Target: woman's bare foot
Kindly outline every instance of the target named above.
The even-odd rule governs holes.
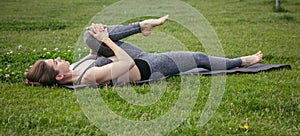
[[[248,67],[258,63],[262,60],[263,54],[260,50],[259,52],[258,52],[255,54],[248,56],[241,57],[242,61],[242,63],[241,67]]]
[[[140,21],[141,31],[144,36],[149,36],[151,34],[152,30],[152,28],[163,24],[168,20],[169,16],[170,15],[165,15],[167,16],[164,16],[158,19],[148,19],[141,22]]]

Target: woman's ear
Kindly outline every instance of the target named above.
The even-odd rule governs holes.
[[[60,74],[56,76],[56,80],[59,81],[63,79],[64,77],[64,75],[60,75]]]

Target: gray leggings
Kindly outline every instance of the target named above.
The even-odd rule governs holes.
[[[152,78],[159,78],[163,76],[170,76],[196,68],[204,68],[210,70],[219,70],[230,69],[241,66],[242,62],[240,58],[231,59],[218,57],[209,56],[200,52],[171,52],[152,54],[154,53],[148,53],[133,45],[129,43],[120,40],[131,35],[136,34],[141,32],[139,23],[135,23],[131,24],[125,25],[108,26],[109,37],[119,46],[126,52],[134,59],[139,59],[143,60],[147,62],[150,68]],[[114,52],[104,44],[98,41],[86,31],[84,35],[84,40],[86,43],[93,51],[98,52],[98,55],[106,57],[114,56]]]

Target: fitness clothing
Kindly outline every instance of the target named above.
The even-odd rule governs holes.
[[[142,80],[147,80],[149,79],[151,75],[151,71],[149,66],[147,62],[143,60],[139,59],[134,59],[134,61],[140,72],[141,80],[144,81]]]
[[[218,57],[209,56],[204,54],[200,52],[171,52],[154,54],[145,52],[139,48],[129,43],[120,40],[126,37],[140,32],[140,27],[139,23],[132,23],[134,24],[114,26],[108,27],[109,37],[129,55],[136,62],[139,69],[141,73],[142,80],[152,79],[156,79],[161,78],[166,76],[170,76],[196,68],[204,68],[210,70],[216,70],[229,69],[241,66],[242,62],[240,58],[231,59]],[[84,35],[84,40],[89,47],[100,55],[105,57],[109,57],[114,55],[111,49],[110,49],[103,43],[97,40],[86,31]],[[106,62],[100,62],[104,64]]]

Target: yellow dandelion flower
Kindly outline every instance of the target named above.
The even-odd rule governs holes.
[[[246,129],[246,132],[249,128],[249,126],[245,124],[243,127],[245,131]]]
[[[249,129],[248,122],[248,118],[246,118],[246,122],[244,126],[243,127],[245,131],[248,131]]]

